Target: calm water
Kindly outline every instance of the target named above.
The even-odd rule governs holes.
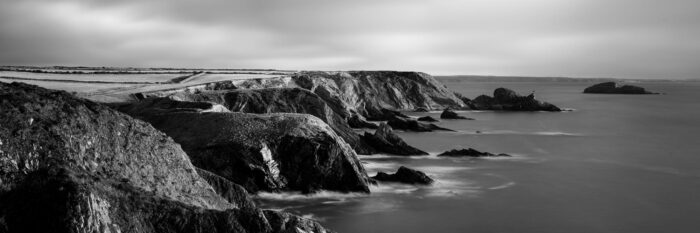
[[[389,185],[374,187],[371,195],[323,193],[310,197],[290,194],[266,195],[260,200],[263,207],[285,209],[320,221],[329,228],[343,233],[364,232],[530,232],[535,233],[590,232],[697,232],[700,227],[700,83],[642,83],[648,89],[669,94],[641,96],[580,94],[589,83],[541,82],[495,83],[477,82],[449,82],[447,87],[471,97],[481,94],[490,94],[493,89],[504,86],[525,94],[535,90],[538,98],[576,111],[559,113],[462,112],[477,121],[443,120],[440,125],[460,132],[408,133],[399,134],[410,144],[430,152],[432,156],[410,158],[391,156],[361,156],[371,176],[378,171],[394,171],[402,164],[424,171],[437,180],[438,184],[428,187]],[[491,152],[513,154],[514,158],[494,159],[461,159],[439,158],[433,155],[449,149],[467,147]],[[440,113],[407,113],[414,116],[431,115],[438,118]]]

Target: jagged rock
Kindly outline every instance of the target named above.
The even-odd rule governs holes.
[[[189,111],[176,112],[169,110],[152,109],[153,115],[142,111],[136,117],[146,120],[181,144],[196,166],[216,174],[243,186],[248,192],[295,190],[309,193],[322,189],[346,192],[351,191],[368,192],[367,176],[354,151],[324,122],[318,118],[307,114],[279,113],[261,115],[235,112],[227,113],[200,113]],[[141,109],[135,107],[121,109]]]
[[[408,118],[410,117],[398,111],[381,108],[378,113],[373,114],[372,118],[368,118],[369,120],[378,121],[384,121],[393,119],[398,118]]]
[[[262,211],[254,207],[244,193],[230,193],[232,198],[223,199],[198,173],[178,144],[146,123],[90,101],[76,98],[66,92],[48,90],[31,85],[16,83],[8,84],[0,83],[0,232],[7,232],[271,232],[277,232],[277,228],[269,223]],[[307,224],[290,216],[290,228],[310,229]],[[228,192],[238,192],[234,185]]]
[[[458,119],[475,120],[472,118],[470,118],[458,115],[457,113],[449,109],[445,109],[441,114],[440,118],[443,119]]]
[[[413,147],[404,142],[401,138],[392,131],[391,127],[386,124],[381,124],[374,134],[371,134],[367,132],[362,136],[363,140],[373,147],[377,150],[383,152],[399,155],[428,155],[428,153]]]
[[[302,72],[292,77],[296,84],[317,94],[328,102],[333,103],[341,111],[346,111],[348,115],[358,114],[371,119],[381,118],[383,114],[382,109],[412,110],[418,108],[442,109],[448,107],[460,108],[465,104],[442,84],[429,75],[417,72],[377,71],[350,71],[348,72]]]
[[[395,117],[388,120],[387,123],[390,126],[395,129],[399,129],[403,130],[419,132],[428,132],[436,130],[453,131],[453,130],[448,129],[440,127],[434,124],[425,123],[419,122],[415,119],[400,117]]]
[[[218,194],[229,202],[238,204],[240,208],[245,209],[254,209],[256,206],[254,202],[248,193],[245,188],[235,183],[220,176],[205,170],[199,168],[195,168],[200,177],[202,177],[216,192]]]
[[[364,119],[362,119],[362,117],[358,115],[353,115],[355,116],[352,116],[347,120],[350,127],[355,128],[367,128],[374,129],[378,128],[378,125],[371,122],[369,122]]]
[[[434,117],[428,116],[423,116],[425,117],[421,117],[417,118],[418,121],[433,122],[438,122],[438,120],[433,118]]]
[[[416,109],[415,108],[414,112],[429,112],[429,110],[425,108],[421,107]]]
[[[487,152],[483,152],[476,150],[472,148],[467,148],[469,149],[455,149],[439,154],[438,156],[462,157],[508,157],[511,155],[500,153],[502,154],[494,154]]]
[[[349,124],[349,120],[344,119],[340,114],[335,112],[327,103],[316,94],[304,89],[296,88],[265,88],[263,89],[250,89],[246,90],[242,89],[218,91],[202,91],[198,93],[194,93],[182,92],[173,94],[171,97],[183,101],[206,102],[211,102],[220,104],[234,112],[241,112],[262,114],[287,112],[285,113],[302,113],[314,115],[324,121],[358,153],[363,154],[373,154],[374,152],[359,139],[359,135],[353,131]]]
[[[471,103],[471,99],[468,98],[459,93],[454,92],[455,96],[463,102],[465,106],[464,105],[463,109],[470,109],[469,106],[470,101]]]
[[[392,174],[388,174],[383,172],[379,172],[376,176],[372,177],[374,179],[378,181],[389,182],[395,182],[411,184],[417,184],[426,185],[431,184],[435,181],[424,173],[416,170],[401,166],[396,173]]]
[[[476,110],[493,110],[516,111],[552,111],[554,112],[563,111],[559,108],[549,103],[541,101],[535,99],[534,94],[531,94],[527,96],[521,96],[509,89],[503,88],[498,88],[494,90],[494,96],[490,97],[485,95],[481,95],[473,100],[469,101],[469,108]]]
[[[282,212],[271,210],[264,210],[264,214],[269,222],[273,232],[290,233],[333,233],[324,228],[319,224],[312,220],[303,218],[290,214]]]
[[[641,87],[630,85],[620,85],[615,82],[606,82],[602,83],[596,84],[586,88],[583,93],[609,94],[659,94],[652,92],[648,91]]]

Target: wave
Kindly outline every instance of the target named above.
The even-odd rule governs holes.
[[[254,196],[256,198],[270,200],[290,201],[301,200],[312,200],[329,199],[333,200],[342,201],[351,198],[367,197],[370,194],[360,193],[345,193],[330,191],[323,190],[312,194],[304,194],[300,192],[281,192],[277,193],[267,192],[261,192]]]

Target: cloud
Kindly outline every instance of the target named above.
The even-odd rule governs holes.
[[[471,0],[457,1],[379,0],[335,1],[314,0],[228,1],[219,0],[203,1],[103,1],[58,0],[50,1],[24,1],[6,0],[0,12],[0,64],[33,65],[150,66],[240,68],[318,69],[335,70],[360,69],[383,69],[416,70],[437,74],[463,74],[577,76],[634,78],[697,78],[700,70],[695,64],[700,58],[700,46],[696,42],[700,36],[700,3],[688,0],[655,1],[649,0]]]

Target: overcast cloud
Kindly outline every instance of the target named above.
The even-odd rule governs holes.
[[[0,65],[78,65],[101,66],[312,69],[335,70],[370,69],[424,71],[433,74],[470,74],[639,78],[699,78],[700,72],[700,0],[488,0],[436,1],[414,0],[368,0],[340,1],[320,0],[182,1],[65,1],[61,0],[39,1],[0,0]]]

